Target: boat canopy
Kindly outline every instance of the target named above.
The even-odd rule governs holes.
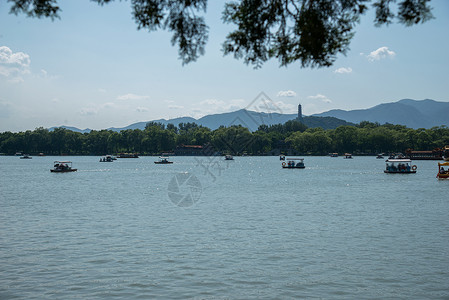
[[[409,159],[389,159],[387,160],[386,161],[386,162],[395,163],[411,163],[411,160]]]
[[[438,163],[439,166],[449,166],[449,162],[444,162],[442,163]]]

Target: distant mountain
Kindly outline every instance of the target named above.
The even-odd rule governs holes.
[[[111,127],[106,129],[118,132],[123,130],[132,129],[139,129],[143,130],[148,122],[152,122],[161,123],[165,125],[170,124],[177,126],[181,123],[195,123],[209,128],[214,130],[222,126],[228,127],[234,125],[241,125],[248,128],[252,131],[256,131],[260,125],[268,125],[283,124],[290,120],[294,120],[297,116],[297,114],[286,114],[272,113],[256,112],[243,109],[233,112],[209,115],[203,117],[199,119],[195,119],[190,117],[184,117],[166,120],[162,119],[154,120],[146,122],[140,122],[132,124],[122,128]],[[321,127],[324,129],[333,129],[343,125],[355,125],[349,122],[332,117],[303,116],[304,124],[310,127]],[[79,132],[90,132],[90,129],[81,130],[74,127],[62,126],[60,127]],[[53,127],[49,130],[53,130],[57,127]]]
[[[389,123],[394,124],[404,125],[411,128],[429,128],[444,125],[449,126],[449,102],[440,102],[428,99],[422,100],[403,99],[397,102],[381,104],[368,109],[353,110],[349,111],[341,110],[331,110],[327,112],[313,115],[315,116],[324,117],[326,116],[333,117],[354,123],[359,123],[363,121],[377,122],[381,124]]]
[[[248,128],[252,131],[256,131],[260,125],[264,124],[268,126],[278,124],[283,124],[288,121],[296,118],[298,114],[286,114],[272,113],[256,112],[243,109],[233,112],[209,115],[196,119],[189,117],[185,117],[167,120],[163,119],[148,121],[159,123],[166,125],[170,123],[177,126],[181,123],[195,123],[214,130],[222,126],[228,127],[234,125],[241,125]],[[304,116],[304,123],[310,127],[322,127],[325,129],[332,129],[342,125],[353,125],[355,124],[332,117],[328,117]],[[143,130],[148,122],[138,122],[122,128],[109,128],[109,130],[119,131],[129,129],[141,129]]]
[[[421,100],[404,99],[397,102],[387,103],[381,104],[368,109],[364,109],[347,111],[343,110],[332,110],[322,113],[303,117],[304,124],[311,128],[318,127],[325,129],[333,129],[343,125],[354,125],[364,121],[377,122],[381,124],[387,123],[404,125],[411,128],[429,128],[444,125],[449,126],[449,102],[439,102],[431,99]],[[108,128],[108,130],[118,131],[130,129],[139,129],[143,130],[148,122],[156,122],[166,125],[170,123],[177,126],[181,123],[195,123],[209,128],[214,130],[222,126],[241,125],[248,128],[252,131],[256,131],[261,124],[269,125],[282,124],[297,117],[297,114],[286,114],[258,112],[242,109],[233,112],[209,115],[196,119],[189,117],[182,117],[168,120],[162,119],[154,120],[146,122],[138,122],[122,128]],[[84,132],[91,132],[90,128],[82,130],[74,127],[60,126],[73,131]],[[52,131],[55,127],[50,128]]]
[[[355,126],[356,124],[349,122],[333,117],[326,117],[308,116],[304,116],[303,119],[304,124],[310,128],[315,128],[320,127],[326,130],[327,129],[334,129],[340,126]]]
[[[181,118],[177,118],[168,120],[162,119],[144,122],[140,122],[132,124],[122,128],[117,128],[113,127],[106,129],[109,130],[116,131],[118,132],[122,130],[133,129],[139,129],[143,130],[148,122],[152,122],[161,123],[165,125],[169,124],[170,123],[174,124],[176,127],[180,123],[196,122],[197,120],[193,118],[189,117],[179,117]]]
[[[219,114],[209,115],[203,117],[197,120],[197,124],[199,124],[209,128],[213,130],[223,126],[241,125],[248,128],[252,131],[256,131],[260,125],[271,125],[283,123],[296,118],[296,114],[287,114],[256,112],[243,109],[233,112]]]
[[[49,131],[52,131],[57,128],[62,128],[76,132],[84,133],[88,133],[93,130],[88,128],[84,129],[81,129],[74,127],[62,125],[63,126],[57,126],[49,128]]]

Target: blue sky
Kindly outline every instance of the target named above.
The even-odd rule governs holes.
[[[74,1],[59,1],[62,9],[61,18],[56,20],[28,18],[9,14],[10,3],[0,0],[0,131],[19,131],[43,127],[66,125],[81,128],[102,129],[110,127],[122,127],[136,122],[184,116],[199,117],[209,114],[233,111],[248,106],[260,92],[265,92],[277,105],[282,113],[295,113],[298,102],[303,105],[303,114],[308,115],[334,109],[353,109],[368,108],[381,103],[392,102],[405,98],[449,101],[449,34],[449,0],[433,0],[431,4],[435,18],[425,24],[411,27],[394,24],[387,27],[374,27],[372,9],[361,20],[347,56],[340,55],[332,67],[317,69],[302,69],[298,62],[282,68],[274,59],[256,70],[231,56],[224,57],[220,46],[233,26],[221,23],[224,1],[209,1],[206,19],[210,29],[206,54],[193,63],[183,66],[178,57],[177,48],[170,45],[171,34],[163,31],[154,32],[138,31],[131,14],[130,3],[123,1],[101,6],[86,0]]]

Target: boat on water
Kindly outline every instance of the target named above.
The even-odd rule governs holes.
[[[107,155],[105,156],[101,158],[100,157],[100,162],[113,162],[114,159],[113,156],[109,155]]]
[[[329,156],[332,157],[338,157],[338,153],[329,153]]]
[[[54,161],[54,165],[53,169],[49,170],[52,172],[64,173],[65,172],[73,172],[78,170],[74,168],[72,168],[72,162],[70,161]]]
[[[21,159],[32,159],[32,157],[28,154],[22,154],[24,155],[19,158]]]
[[[438,173],[436,177],[440,179],[449,179],[449,162],[441,162],[443,163],[438,163]]]
[[[286,158],[287,162],[283,162],[282,164],[282,168],[285,168],[290,169],[295,168],[304,169],[305,167],[304,162],[304,158]]]
[[[352,159],[353,158],[351,153],[345,153],[345,155],[344,159]]]
[[[383,153],[379,153],[376,157],[376,159],[383,159],[384,158],[383,154],[384,155]]]
[[[401,153],[392,153],[390,154],[388,159],[405,159],[406,157]]]
[[[280,155],[280,157],[279,157],[281,161],[285,161],[285,155]]]
[[[407,149],[405,153],[405,157],[414,160],[439,160],[443,159],[444,153],[444,149],[436,148],[432,149],[434,150],[422,150],[416,151],[411,149]]]
[[[153,163],[158,164],[171,164],[174,162],[170,161],[169,162],[169,157],[165,156],[161,156],[160,158],[159,156],[159,161],[156,161]]]
[[[233,156],[231,155],[226,155],[225,158],[225,160],[234,160]]]
[[[416,165],[412,165],[412,161],[409,159],[387,159],[386,162],[386,169],[383,171],[386,173],[394,173],[405,174],[416,173],[417,166]]]
[[[443,156],[442,156],[444,160],[445,161],[449,161],[449,145],[446,145],[443,149]]]
[[[121,158],[139,158],[138,154],[136,153],[121,153],[116,157]]]

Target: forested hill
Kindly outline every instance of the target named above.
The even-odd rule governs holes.
[[[355,124],[350,122],[345,121],[334,117],[324,117],[310,116],[306,116],[308,117],[303,117],[303,122],[307,127],[312,128],[316,128],[320,127],[326,130],[329,129],[335,129],[340,126],[355,126]]]
[[[382,124],[393,124],[402,125],[412,128],[431,128],[435,126],[449,126],[449,102],[440,102],[428,99],[424,100],[418,100],[404,99],[397,102],[387,103],[381,104],[368,109],[354,110],[349,111],[341,110],[332,110],[323,113],[310,116],[304,116],[304,124],[311,128],[335,129],[339,126],[357,124],[363,121],[367,121]],[[234,125],[241,125],[253,132],[257,130],[260,125],[265,125],[269,126],[277,124],[283,124],[288,121],[296,119],[297,114],[287,114],[258,112],[242,109],[237,111],[225,113],[208,115],[198,119],[190,117],[181,117],[167,120],[163,119],[135,123],[121,128],[108,128],[106,129],[118,132],[129,129],[138,129],[143,130],[148,122],[160,123],[165,125],[172,124],[176,126],[182,123],[194,123],[214,130],[222,126],[228,127]],[[83,133],[91,130],[87,129],[82,130],[74,127],[60,126],[67,129]]]
[[[158,155],[165,152],[172,152],[185,145],[210,146],[218,152],[236,155],[245,153],[249,155],[270,155],[284,151],[288,152],[293,149],[300,154],[322,155],[331,152],[365,154],[405,152],[406,149],[429,150],[449,145],[449,128],[444,126],[427,129],[411,129],[404,126],[388,124],[381,125],[377,123],[363,122],[355,126],[340,126],[336,129],[308,128],[304,124],[297,121],[288,121],[284,124],[268,125],[261,125],[257,131],[252,132],[247,128],[240,126],[221,127],[214,130],[192,123],[182,123],[177,127],[171,124],[166,126],[159,123],[148,123],[144,130],[136,129],[130,129],[117,132],[110,130],[92,131],[88,133],[76,132],[61,128],[57,128],[52,131],[42,128],[15,133],[9,132],[0,133],[0,153],[11,155],[18,152],[32,154],[43,153],[47,155],[101,155],[125,152],[139,153],[145,155]]]
[[[256,131],[260,125],[265,125],[269,126],[279,124],[283,124],[288,121],[296,119],[297,115],[295,114],[286,114],[272,113],[256,112],[243,109],[233,112],[209,115],[196,119],[189,117],[182,117],[168,120],[162,119],[145,122],[138,122],[122,128],[108,128],[108,130],[119,132],[123,130],[133,129],[145,129],[146,124],[150,122],[156,123],[160,123],[166,126],[172,124],[177,127],[182,123],[194,123],[214,130],[222,126],[228,127],[234,125],[240,125],[247,128],[251,131]],[[315,128],[320,127],[324,129],[334,129],[339,126],[348,125],[355,125],[355,124],[333,117],[304,116],[303,121],[306,126],[310,128]],[[59,126],[63,128],[82,133],[91,131],[89,129],[83,129],[83,130],[72,127]],[[52,130],[57,127],[54,127],[49,129]]]
[[[348,111],[342,110],[332,110],[322,113],[314,115],[322,117],[327,116],[335,117],[349,122],[358,123],[364,121],[376,122],[382,124],[388,123],[393,124],[404,125],[411,128],[430,128],[443,125],[449,126],[449,102],[441,102],[429,99],[419,100],[404,99],[397,102],[387,103],[381,104],[368,109],[352,110]]]

